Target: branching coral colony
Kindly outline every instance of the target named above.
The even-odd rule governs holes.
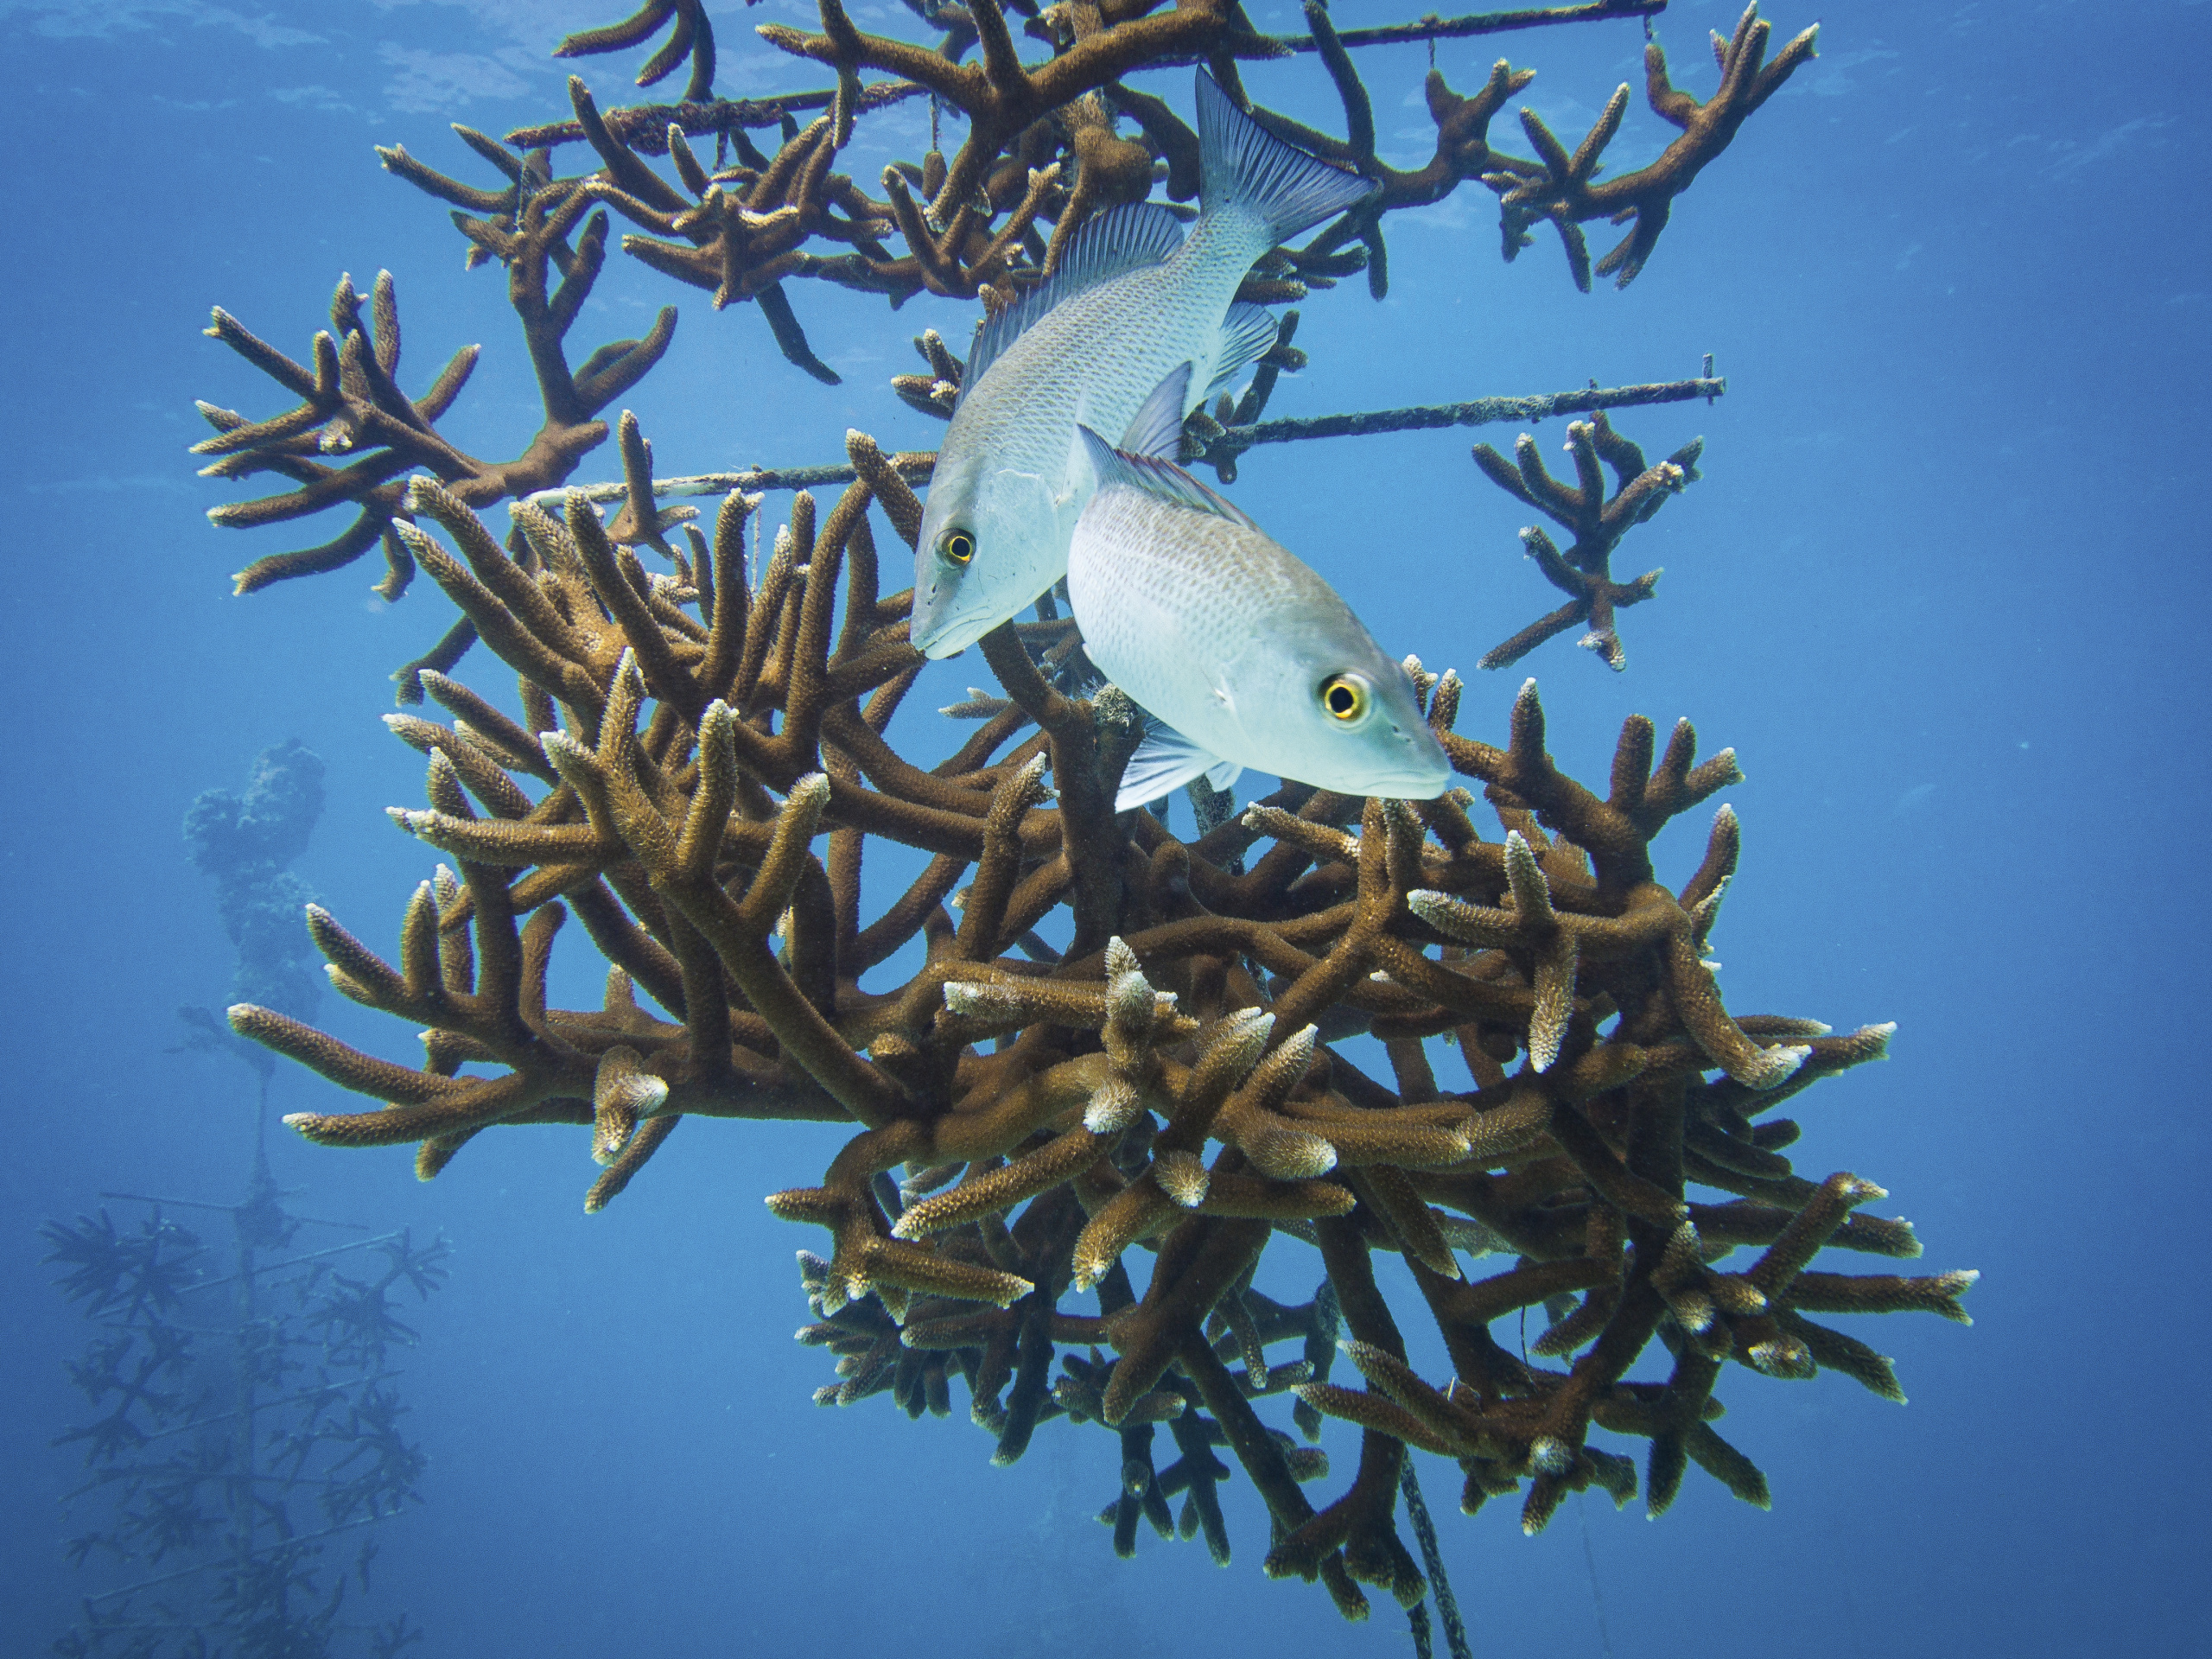
[[[937,47],[863,34],[829,0],[819,33],[760,32],[835,73],[830,90],[753,101],[714,97],[712,31],[696,0],[651,0],[633,18],[564,43],[569,55],[661,41],[642,80],[693,65],[683,103],[606,111],[575,82],[573,120],[468,143],[506,182],[477,189],[391,149],[387,166],[453,206],[473,261],[500,261],[545,398],[545,426],[513,462],[464,456],[435,433],[474,358],[465,353],[417,399],[397,389],[397,317],[387,278],[362,302],[346,283],[308,367],[219,316],[216,333],[302,400],[271,422],[211,410],[221,476],[276,470],[299,489],[216,515],[262,524],[347,502],[359,518],[336,542],[250,566],[241,588],[334,567],[382,542],[395,595],[419,568],[457,604],[462,620],[401,680],[452,718],[387,717],[429,760],[428,808],[394,816],[450,860],[410,898],[389,959],[315,910],[309,925],[346,995],[427,1028],[420,1067],[380,1060],[269,1009],[235,1007],[234,1027],[380,1106],[292,1121],[318,1143],[416,1146],[426,1179],[493,1125],[563,1122],[589,1128],[595,1211],[626,1188],[685,1116],[839,1121],[856,1128],[817,1187],[771,1195],[776,1214],[826,1230],[829,1255],[802,1257],[812,1342],[838,1356],[824,1402],[888,1393],[909,1414],[949,1412],[956,1372],[1005,1463],[1055,1417],[1116,1436],[1116,1547],[1129,1554],[1140,1518],[1229,1554],[1217,1490],[1235,1459],[1272,1515],[1268,1572],[1320,1580],[1348,1618],[1370,1584],[1417,1608],[1424,1577],[1395,1529],[1408,1446],[1459,1460],[1467,1510],[1517,1490],[1527,1529],[1592,1484],[1625,1503],[1637,1475],[1591,1433],[1648,1441],[1647,1503],[1664,1510],[1693,1460],[1748,1502],[1767,1502],[1759,1471],[1713,1427],[1724,1365],[1798,1380],[1827,1367],[1897,1398],[1888,1361],[1815,1316],[1921,1309],[1955,1319],[1972,1275],[1851,1274],[1811,1266],[1823,1247],[1905,1259],[1920,1252],[1909,1226],[1859,1212],[1881,1190],[1849,1173],[1805,1179],[1783,1154],[1799,1129],[1773,1109],[1815,1080],[1883,1054],[1889,1031],[1728,1011],[1704,954],[1739,847],[1728,807],[1680,887],[1659,882],[1648,849],[1662,827],[1738,779],[1733,757],[1628,721],[1602,795],[1556,769],[1533,683],[1521,690],[1502,747],[1456,734],[1461,682],[1413,667],[1428,718],[1500,825],[1486,840],[1465,789],[1431,803],[1349,799],[1293,785],[1240,812],[1205,791],[1195,841],[1110,803],[1141,722],[1128,699],[1080,674],[1079,642],[1047,599],[982,646],[1002,690],[950,710],[981,723],[949,758],[918,765],[884,735],[921,667],[906,637],[910,594],[881,593],[877,518],[911,546],[928,455],[890,455],[855,432],[838,467],[657,484],[636,423],[621,421],[622,486],[560,493],[615,399],[669,348],[673,319],[569,365],[563,341],[605,260],[611,210],[639,227],[622,245],[652,269],[763,310],[786,358],[822,377],[787,291],[802,278],[1003,302],[1046,269],[1084,214],[1153,189],[1192,194],[1193,137],[1133,73],[1200,60],[1241,96],[1240,64],[1318,53],[1343,96],[1346,138],[1262,118],[1381,186],[1369,204],[1253,273],[1249,298],[1287,300],[1363,267],[1382,291],[1384,215],[1478,179],[1499,194],[1509,258],[1548,221],[1586,285],[1586,220],[1630,226],[1594,269],[1626,283],[1643,268],[1679,194],[1813,49],[1809,29],[1775,54],[1755,13],[1716,45],[1719,88],[1700,104],[1648,48],[1649,101],[1681,134],[1648,167],[1599,181],[1627,88],[1573,152],[1524,111],[1534,160],[1493,150],[1488,124],[1529,74],[1502,63],[1471,98],[1428,74],[1436,158],[1411,174],[1381,162],[1355,48],[1661,10],[1656,0],[1338,32],[1317,3],[1306,37],[1263,37],[1224,0],[1013,5],[1048,55],[1026,62],[999,5],[909,0]],[[1611,612],[1649,591],[1607,573],[1619,537],[1693,477],[1691,452],[1654,468],[1599,417],[1570,434],[1577,484],[1481,450],[1487,474],[1574,533],[1571,554],[1530,543],[1571,604],[1492,654],[1502,661],[1576,622],[1613,658]],[[1229,472],[1254,441],[1492,416],[1496,404],[1342,417],[1255,437],[1275,371],[1299,364],[1288,319],[1251,390],[1191,423],[1186,451]],[[889,102],[927,96],[967,140],[883,172],[879,200],[832,167],[856,123]],[[1418,1375],[1374,1268],[1376,1251],[1400,1254],[1451,1357],[1448,1383]],[[548,1007],[548,957],[571,912],[610,966],[601,1008]],[[1332,1415],[1363,1431],[1351,1485],[1318,1508],[1305,1491],[1326,1461],[1263,1415],[1279,1395],[1308,1442]],[[1254,1288],[1262,1253],[1281,1236],[1321,1255],[1320,1289],[1294,1306]],[[802,490],[752,582],[745,544],[766,489],[847,480],[826,513]],[[960,358],[931,334],[899,395],[939,414],[958,397]],[[519,718],[451,676],[476,640],[519,677]],[[1718,393],[1708,379],[1506,407],[1509,416]],[[863,894],[870,840],[928,855],[904,891]],[[1525,1350],[1491,1328],[1534,1305],[1551,1318]],[[664,498],[721,492],[711,536]],[[1440,1084],[1429,1039],[1455,1046],[1472,1087]],[[1628,1377],[1655,1338],[1672,1357],[1662,1380]],[[1342,1046],[1360,1032],[1379,1039],[1387,1078]],[[1339,1334],[1366,1387],[1330,1380]],[[555,157],[581,142],[596,169],[558,175]],[[914,967],[903,984],[866,991],[894,957]],[[508,499],[504,537],[477,515]]]

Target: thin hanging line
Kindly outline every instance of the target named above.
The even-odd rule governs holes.
[[[1600,1637],[1601,1649],[1605,1659],[1612,1659],[1613,1653],[1599,1581],[1584,1501],[1587,1494],[1577,1494],[1576,1510],[1590,1585],[1594,1615]]]
[[[1408,1610],[1409,1630],[1416,1659],[1433,1659],[1433,1644],[1427,1602],[1424,1599]]]
[[[1450,1585],[1431,1516],[1420,1490],[1410,1448],[1403,1455],[1400,1483],[1409,1520],[1421,1551],[1430,1589],[1452,1659],[1471,1659],[1471,1650],[1455,1598]],[[1423,1617],[1412,1621],[1415,1649],[1421,1659],[1429,1659],[1432,1651],[1424,1601],[1414,1610]]]

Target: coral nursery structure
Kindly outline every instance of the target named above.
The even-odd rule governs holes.
[[[1368,45],[1656,14],[1651,0],[1341,31],[1313,3],[1306,36],[1261,36],[1223,0],[1013,5],[914,3],[937,45],[867,35],[828,0],[818,32],[760,30],[836,84],[777,99],[716,99],[709,22],[693,0],[654,0],[626,22],[568,41],[570,56],[660,42],[643,79],[692,65],[683,102],[606,111],[575,82],[573,118],[470,144],[505,186],[464,185],[394,148],[386,165],[453,207],[473,261],[502,264],[545,400],[545,425],[513,462],[461,455],[435,431],[474,359],[466,353],[419,398],[401,392],[393,287],[343,285],[308,365],[219,317],[215,332],[301,400],[271,421],[210,409],[218,475],[277,471],[299,488],[215,513],[249,524],[349,505],[354,525],[322,548],[257,561],[240,588],[332,568],[382,542],[390,594],[426,573],[461,618],[400,683],[445,712],[386,718],[429,760],[428,805],[393,816],[438,857],[382,950],[312,907],[308,925],[343,995],[424,1029],[420,1065],[377,1058],[279,1009],[241,1003],[232,1026],[371,1103],[289,1121],[328,1146],[412,1146],[425,1179],[507,1124],[575,1123],[602,1169],[585,1200],[596,1211],[642,1177],[684,1118],[810,1119],[852,1128],[818,1185],[768,1196],[775,1214],[822,1230],[802,1281],[836,1372],[817,1398],[947,1414],[957,1381],[1005,1464],[1054,1421],[1099,1434],[1116,1548],[1133,1551],[1139,1521],[1230,1551],[1217,1489],[1240,1469],[1270,1513],[1267,1570],[1320,1582],[1346,1617],[1366,1609],[1365,1585],[1418,1609],[1429,1576],[1398,1530],[1410,1448],[1457,1462],[1467,1511],[1511,1494],[1532,1531],[1573,1491],[1634,1493],[1666,1510],[1692,1463],[1761,1505],[1764,1478],[1714,1426],[1729,1367],[1791,1381],[1830,1370],[1898,1398],[1889,1363],[1828,1316],[1922,1309],[1956,1319],[1971,1275],[1846,1272],[1830,1252],[1915,1258],[1912,1230],[1863,1211],[1882,1191],[1853,1173],[1799,1174],[1783,1104],[1822,1077],[1883,1055],[1889,1033],[1726,1007],[1705,953],[1739,853],[1737,817],[1719,807],[1697,865],[1664,883],[1649,850],[1662,827],[1738,781],[1734,756],[1629,720],[1599,791],[1554,765],[1533,682],[1495,744],[1459,733],[1463,684],[1408,661],[1426,715],[1469,785],[1430,803],[1348,799],[1294,784],[1242,810],[1200,785],[1196,838],[1111,804],[1142,720],[1127,696],[1085,674],[1077,632],[1048,596],[980,648],[1000,685],[946,711],[976,724],[948,754],[900,753],[886,734],[920,672],[901,581],[931,460],[848,435],[845,466],[658,481],[637,423],[620,421],[620,484],[559,490],[606,429],[597,414],[670,348],[673,316],[570,367],[563,340],[607,258],[610,212],[637,226],[621,245],[653,270],[763,311],[785,357],[820,375],[790,295],[807,280],[1005,302],[1051,266],[1075,222],[1116,201],[1193,194],[1195,140],[1138,71],[1203,60],[1235,95],[1275,59],[1318,54],[1345,108],[1342,140],[1255,109],[1263,121],[1378,186],[1352,214],[1255,268],[1245,297],[1285,301],[1361,269],[1383,291],[1384,215],[1475,181],[1497,194],[1507,257],[1552,225],[1576,281],[1637,275],[1680,195],[1812,48],[1810,30],[1774,54],[1755,12],[1715,46],[1718,88],[1700,104],[1648,51],[1648,98],[1681,135],[1648,166],[1599,180],[1628,89],[1573,151],[1524,112],[1532,159],[1492,149],[1488,126],[1529,75],[1503,62],[1472,97],[1428,75],[1436,158],[1415,173],[1383,164],[1354,53]],[[1187,423],[1185,454],[1223,472],[1254,442],[1574,411],[1575,485],[1482,450],[1486,473],[1575,535],[1570,553],[1529,543],[1570,604],[1493,654],[1510,657],[1577,623],[1617,663],[1611,612],[1649,591],[1608,573],[1619,537],[1693,478],[1694,450],[1652,468],[1598,410],[1720,391],[1714,380],[1262,425],[1274,376],[1302,363],[1287,318],[1252,385]],[[967,136],[864,187],[833,169],[856,121],[916,97]],[[600,1007],[550,1007],[547,964],[571,918],[607,966]],[[961,357],[932,333],[898,395],[942,415],[960,396]],[[1318,1255],[1318,1294],[1286,1306],[1254,1287],[1268,1251]],[[1320,1499],[1324,1418],[1358,1427],[1357,1468]],[[1403,1322],[1422,1316],[1441,1333],[1449,1379],[1409,1363]],[[757,564],[747,553],[768,493],[799,486]],[[1630,229],[1593,266],[1579,227],[1602,216]],[[1417,1300],[1386,1300],[1376,1254],[1402,1257]],[[1533,1306],[1549,1316],[1526,1351],[1492,1332]],[[667,498],[720,494],[710,528]]]
[[[73,1530],[66,1548],[73,1566],[110,1582],[83,1597],[81,1619],[53,1651],[85,1659],[220,1654],[305,1659],[354,1652],[389,1659],[423,1638],[405,1614],[365,1622],[357,1605],[371,1589],[378,1527],[414,1503],[426,1455],[406,1434],[395,1362],[418,1335],[401,1315],[406,1292],[423,1300],[446,1279],[444,1241],[418,1246],[405,1230],[322,1244],[329,1236],[371,1230],[295,1214],[272,1175],[264,1148],[271,1057],[236,1038],[204,1009],[186,1008],[187,1046],[246,1061],[258,1082],[252,1155],[243,1197],[234,1204],[106,1192],[133,1219],[118,1225],[108,1209],[42,1228],[58,1285],[99,1332],[69,1372],[96,1414],[56,1442],[84,1446],[86,1478],[63,1502]],[[194,801],[184,831],[194,863],[216,880],[219,911],[237,951],[232,987],[311,1017],[321,990],[296,921],[306,887],[285,867],[304,849],[322,808],[322,761],[295,740],[263,752],[244,794],[211,789]],[[176,1211],[215,1217],[221,1235],[209,1240],[176,1220]],[[324,1558],[343,1551],[352,1559],[328,1574]]]
[[[414,1502],[426,1454],[408,1436],[394,1359],[417,1335],[402,1317],[401,1293],[428,1296],[445,1278],[443,1243],[418,1245],[404,1230],[321,1246],[293,1243],[302,1230],[339,1227],[293,1214],[258,1155],[244,1198],[232,1205],[103,1194],[130,1204],[137,1224],[118,1224],[107,1209],[42,1230],[60,1287],[99,1330],[70,1373],[96,1414],[61,1437],[85,1448],[86,1479],[69,1497],[71,1562],[111,1582],[83,1598],[81,1619],[53,1651],[85,1659],[232,1652],[302,1659],[353,1652],[388,1659],[423,1638],[404,1613],[365,1620],[353,1605],[372,1588],[377,1527]],[[216,1213],[227,1236],[211,1242],[174,1218],[177,1209]]]

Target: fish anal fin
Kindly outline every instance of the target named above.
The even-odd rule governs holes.
[[[1231,303],[1223,321],[1221,350],[1205,396],[1227,388],[1273,346],[1279,334],[1278,319],[1264,307],[1243,302]]]
[[[1130,456],[1179,461],[1184,420],[1190,404],[1189,390],[1193,365],[1186,360],[1170,372],[1157,385],[1129,423],[1116,448]]]

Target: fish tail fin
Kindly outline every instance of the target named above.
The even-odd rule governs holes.
[[[1223,760],[1165,723],[1151,719],[1145,735],[1125,767],[1116,792],[1116,812],[1130,810],[1158,800],[1203,775],[1215,789],[1228,789],[1243,769],[1237,763]]]
[[[1373,191],[1372,181],[1329,165],[1272,135],[1240,108],[1202,67],[1197,73],[1197,101],[1201,154],[1201,200],[1207,213],[1240,210],[1264,223],[1271,246],[1357,203]]]

